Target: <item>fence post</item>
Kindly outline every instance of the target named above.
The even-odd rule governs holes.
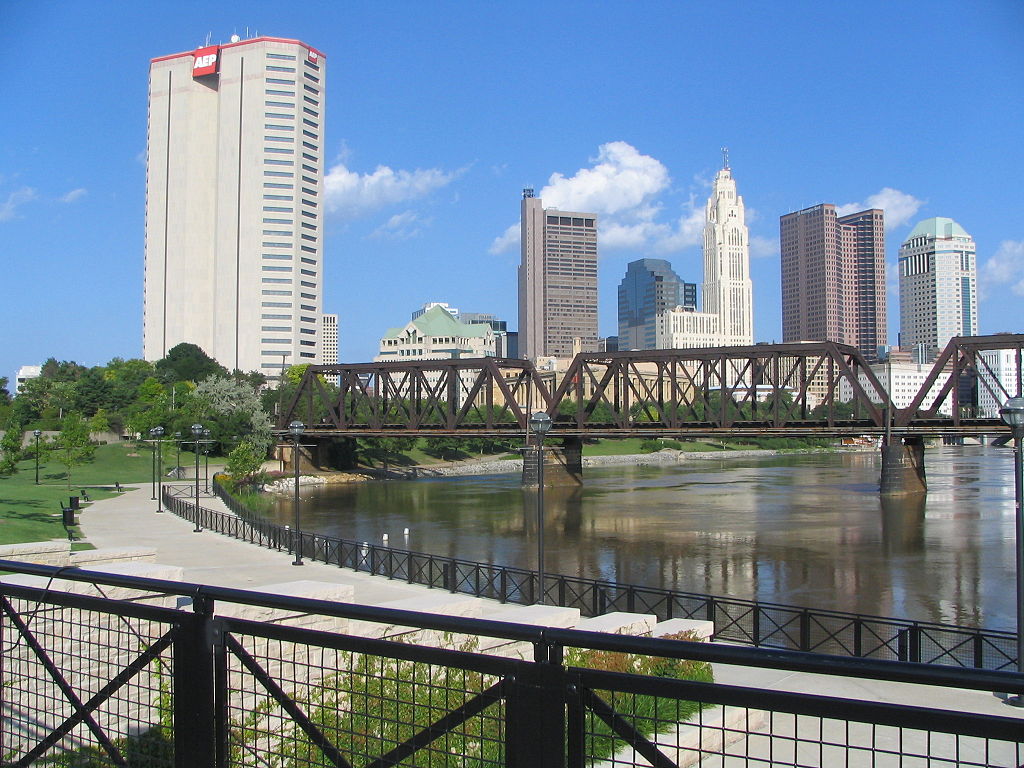
[[[800,634],[799,641],[799,650],[806,652],[810,650],[810,615],[808,609],[801,610],[799,629]]]
[[[507,569],[503,566],[500,571],[499,580],[499,601],[503,604],[507,602],[508,586],[508,582]]]
[[[455,561],[453,558],[449,564],[450,576],[448,586],[450,592],[454,594],[457,590],[457,566]]]
[[[175,628],[177,633],[174,644],[175,661],[172,674],[175,757],[175,768],[190,768],[201,765],[217,766],[218,725],[217,718],[214,665],[214,645],[219,642],[219,632],[212,618],[213,602],[198,594],[193,601],[194,614],[183,615]]]
[[[536,662],[523,662],[510,680],[511,686],[508,697],[506,725],[506,767],[511,768],[565,768],[565,726],[566,672],[561,659],[561,647],[553,647],[542,642],[535,644]]]

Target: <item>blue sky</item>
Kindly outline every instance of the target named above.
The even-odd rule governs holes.
[[[668,258],[684,280],[701,282],[700,217],[724,145],[746,204],[752,242],[756,340],[781,340],[777,217],[820,202],[887,208],[889,262],[915,221],[932,216],[952,216],[978,244],[981,333],[1024,330],[1024,4],[1016,0],[961,2],[758,3],[626,2],[173,2],[0,2],[0,63],[6,76],[0,94],[0,305],[7,325],[0,348],[0,376],[53,356],[90,365],[140,355],[148,60],[248,33],[299,39],[327,53],[325,311],[339,313],[341,360],[369,361],[380,337],[426,301],[445,301],[465,311],[492,312],[516,325],[518,244],[507,233],[517,222],[522,187],[546,190],[545,201],[601,214],[600,332],[616,333],[616,288],[629,261],[648,256]],[[890,341],[898,329],[898,296],[889,291]]]

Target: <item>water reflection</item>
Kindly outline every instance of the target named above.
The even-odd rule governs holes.
[[[986,447],[929,447],[926,454],[929,495],[882,499],[877,492],[878,460],[873,452],[694,462],[674,467],[613,467],[587,470],[585,486],[545,490],[546,570],[601,579],[857,612],[1011,629],[1013,622],[1013,523],[1012,456],[1009,450]],[[366,483],[303,491],[303,527],[328,534],[379,543],[387,532],[392,546],[461,558],[533,567],[536,549],[536,494],[521,488],[515,475]],[[282,497],[274,516],[284,524],[291,520],[291,499]]]

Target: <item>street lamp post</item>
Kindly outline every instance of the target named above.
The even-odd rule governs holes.
[[[41,430],[37,429],[33,433],[35,440],[35,484],[39,485],[39,442],[41,435]]]
[[[155,441],[156,457],[156,477],[157,489],[156,494],[157,506],[156,513],[162,512],[161,503],[162,481],[163,468],[162,467],[162,438],[165,432],[163,426],[156,426],[151,431]]]
[[[301,525],[299,480],[300,476],[299,465],[299,441],[306,426],[300,421],[296,420],[289,424],[289,431],[293,438],[294,493],[294,525],[292,533],[294,554],[295,558],[292,565],[297,566],[303,566],[301,550]]]
[[[1011,429],[1014,442],[1015,514],[1016,540],[1016,614],[1017,668],[1018,672],[1024,672],[1024,512],[1021,507],[1024,502],[1024,458],[1022,458],[1022,442],[1024,442],[1024,397],[1009,398],[1000,412],[1000,416]],[[1024,694],[1008,698],[1006,702],[1015,706],[1024,706]]]
[[[552,425],[552,419],[547,413],[539,411],[532,414],[529,419],[529,429],[537,438],[537,534],[538,595],[535,602],[543,605],[545,594],[545,551],[544,528],[544,467],[543,446],[545,434],[549,431]]]
[[[204,442],[204,490],[206,493],[210,493],[209,478],[209,470],[208,466],[209,454],[211,447],[210,436],[211,432],[208,428],[204,428],[203,432]]]
[[[201,532],[201,528],[199,524],[199,496],[200,492],[199,485],[199,450],[200,440],[203,434],[203,426],[200,424],[195,424],[190,428],[194,437],[195,449],[195,526],[192,532]]]
[[[149,430],[151,447],[152,448],[151,461],[151,470],[152,474],[151,481],[151,499],[156,500],[156,482],[157,468],[156,445],[156,427],[154,427]]]
[[[181,432],[177,430],[174,434],[177,446],[175,466],[175,478],[180,480],[180,464],[181,442]]]

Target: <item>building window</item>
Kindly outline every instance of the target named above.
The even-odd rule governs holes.
[[[271,65],[267,65],[266,68],[267,71],[283,72],[288,73],[295,73],[296,71],[295,67],[291,67]]]
[[[277,302],[265,301],[261,303],[261,307],[284,308],[291,308],[292,304],[289,302]]]
[[[285,154],[294,155],[294,150],[290,148],[276,147],[264,147],[264,151],[270,153]]]
[[[289,54],[267,52],[267,58],[274,59],[294,61],[296,59],[295,55]]]
[[[292,292],[291,291],[271,289],[264,289],[261,293],[268,296],[274,295],[275,296],[291,296]]]
[[[275,89],[265,89],[265,93],[266,95],[294,97],[296,91]],[[289,105],[276,102],[267,102],[271,105],[289,106]]]
[[[264,164],[268,165],[289,166],[294,167],[294,161],[290,160],[283,160],[271,158],[264,158]]]
[[[284,212],[291,213],[295,210],[291,207],[275,206],[263,206],[263,211],[268,212]]]
[[[286,102],[274,101],[269,100],[265,100],[265,106],[270,107],[274,107],[294,109],[294,104]]]
[[[279,124],[265,123],[265,130],[277,130],[294,131],[296,127],[292,126]],[[274,138],[273,140],[282,140]],[[272,136],[267,138],[273,138]]]

